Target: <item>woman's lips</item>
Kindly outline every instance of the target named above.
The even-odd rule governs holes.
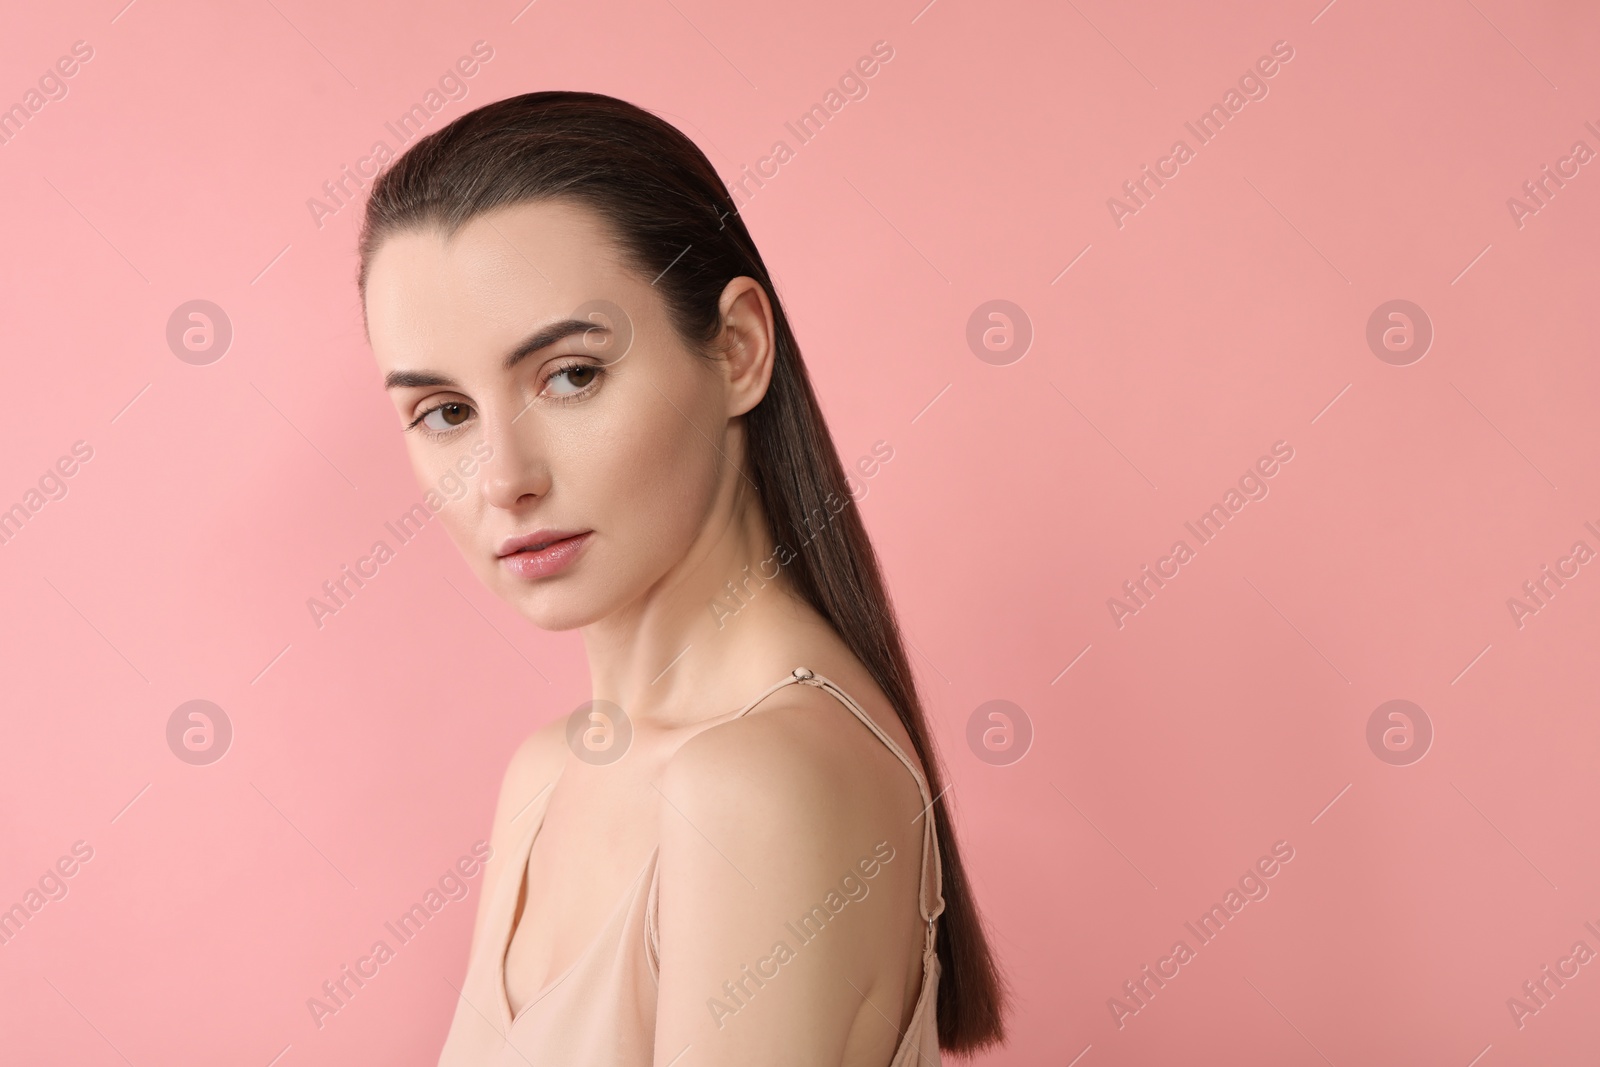
[[[543,543],[545,539],[522,538],[517,540],[527,542],[529,546],[502,553],[499,557],[501,564],[515,576],[527,580],[542,578],[556,574],[570,566],[592,538],[592,531],[547,542],[540,549],[532,545]]]

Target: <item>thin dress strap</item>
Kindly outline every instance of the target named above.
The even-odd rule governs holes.
[[[946,907],[942,892],[942,868],[933,813],[934,800],[924,775],[899,746],[847,693],[830,680],[802,667],[794,670],[791,675],[769,687],[738,712],[735,717],[744,716],[768,696],[787,685],[796,683],[812,685],[830,692],[882,741],[910,772],[917,784],[924,805],[918,817],[924,821],[922,862],[919,890],[919,910],[927,925],[925,954],[934,952],[937,920]]]

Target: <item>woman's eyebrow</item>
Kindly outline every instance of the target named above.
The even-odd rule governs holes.
[[[526,357],[572,335],[605,328],[594,322],[575,319],[567,319],[550,324],[532,333],[514,348],[504,361],[503,369],[510,370]]]
[[[455,387],[456,383],[452,379],[432,372],[392,371],[385,378],[385,389],[391,389],[401,387]]]
[[[503,364],[503,369],[510,370],[525,358],[570,336],[607,328],[596,323],[577,319],[568,319],[546,325],[528,336],[509,353]],[[422,371],[391,371],[385,378],[385,389],[405,387],[456,387],[457,383],[448,377],[434,372]]]

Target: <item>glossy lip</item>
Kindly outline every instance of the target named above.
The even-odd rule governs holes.
[[[502,558],[543,544],[548,544],[573,538],[590,531],[579,531],[540,529],[528,534],[512,537],[502,541],[497,551],[497,556]]]
[[[523,580],[534,580],[552,576],[566,569],[575,561],[592,538],[593,530],[575,534],[564,531],[537,531],[533,534],[510,539],[502,543],[499,561],[510,573]],[[531,546],[543,544],[542,548],[536,549]]]

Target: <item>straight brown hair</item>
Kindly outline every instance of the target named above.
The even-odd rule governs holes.
[[[855,506],[827,507],[853,496],[814,393],[801,354],[767,269],[724,184],[700,149],[675,127],[646,110],[613,97],[585,92],[549,91],[524,94],[479,107],[418,141],[375,179],[359,239],[358,287],[364,310],[367,277],[373,256],[387,238],[399,232],[433,228],[448,235],[481,214],[524,202],[563,198],[586,205],[610,224],[639,274],[654,279],[678,333],[702,354],[721,331],[718,299],[728,281],[746,275],[763,285],[774,312],[776,349],[771,381],[763,400],[745,415],[751,471],[771,533],[781,542],[797,531],[795,557],[786,568],[797,590],[836,631],[890,700],[926,770],[943,870],[944,910],[935,943],[942,971],[937,1008],[940,1047],[964,1055],[1004,1041],[1005,990],[963,867],[943,796],[943,777],[875,551]],[[821,517],[822,535],[811,529],[812,517]]]

